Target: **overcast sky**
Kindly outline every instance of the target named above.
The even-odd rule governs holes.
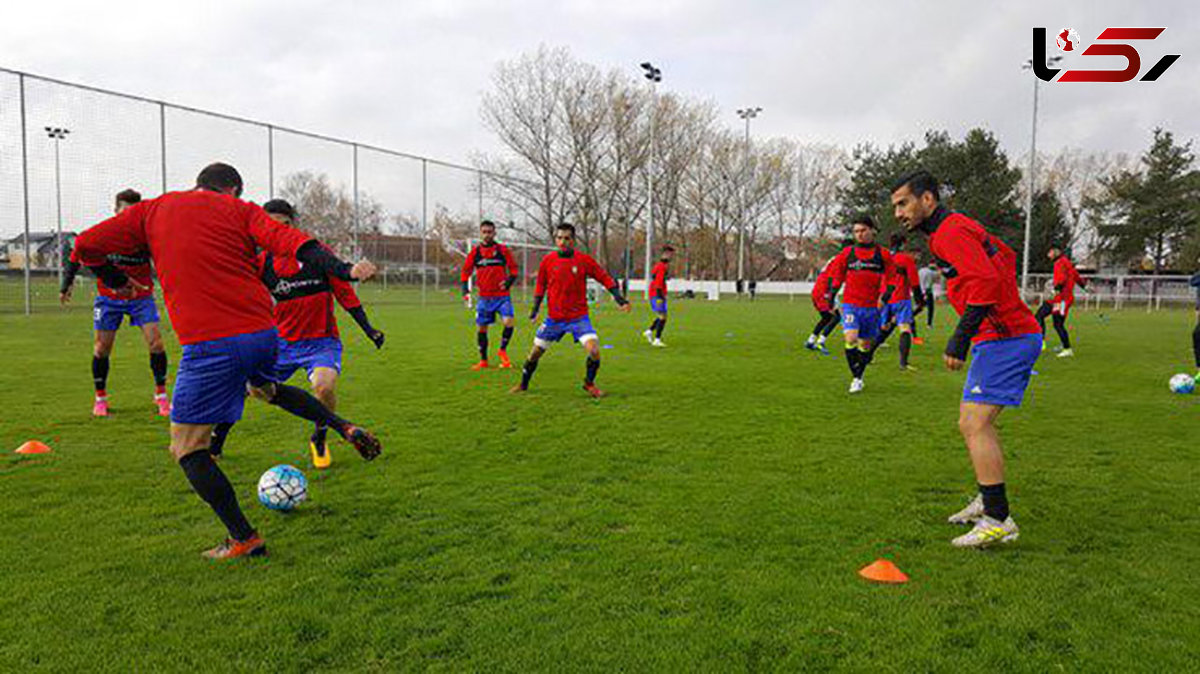
[[[159,2],[8,2],[0,28],[0,66],[230,113],[462,163],[475,151],[495,149],[495,141],[480,122],[479,103],[497,62],[546,45],[568,47],[579,59],[636,73],[638,63],[649,59],[664,70],[663,89],[719,104],[730,127],[740,123],[734,109],[751,105],[765,108],[752,129],[756,137],[784,136],[851,146],[864,140],[882,144],[920,138],[926,128],[945,128],[957,136],[974,125],[993,130],[1014,159],[1027,151],[1033,76],[1019,67],[1031,54],[1031,27],[1074,28],[1086,45],[1106,26],[1167,27],[1158,40],[1140,45],[1144,72],[1164,53],[1182,53],[1182,58],[1155,83],[1041,85],[1040,147],[1050,151],[1065,146],[1136,153],[1146,147],[1151,127],[1162,124],[1187,139],[1200,137],[1200,14],[1192,2],[965,2],[954,0],[871,2],[778,2],[577,0],[565,2],[443,0],[364,1],[264,0]],[[1076,56],[1067,62],[1119,67],[1121,59]]]

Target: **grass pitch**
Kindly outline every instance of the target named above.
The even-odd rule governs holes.
[[[895,347],[881,352],[861,396],[847,396],[848,375],[837,338],[832,358],[798,348],[815,317],[806,298],[755,302],[674,301],[665,350],[651,350],[640,336],[650,317],[641,303],[630,317],[603,306],[593,317],[607,348],[598,382],[612,397],[594,403],[579,390],[584,358],[577,346],[559,345],[545,357],[527,397],[507,395],[519,371],[469,372],[475,354],[470,315],[458,305],[368,305],[389,343],[377,353],[349,320],[341,321],[347,347],[339,410],[380,433],[386,453],[367,465],[344,443],[333,444],[335,465],[323,474],[307,468],[305,424],[252,400],[222,463],[270,548],[271,558],[213,565],[197,555],[224,534],[167,454],[167,424],[152,415],[150,374],[141,337],[121,330],[110,376],[111,419],[90,419],[90,320],[86,310],[0,317],[0,450],[0,671],[214,671],[579,670],[1185,671],[1198,667],[1200,590],[1195,576],[1200,505],[1197,397],[1170,395],[1166,378],[1190,367],[1191,312],[1080,312],[1072,318],[1077,358],[1041,360],[1024,408],[1002,416],[1014,513],[1023,537],[1009,548],[986,552],[953,550],[948,539],[960,532],[943,521],[973,493],[969,463],[954,424],[963,375],[942,370],[938,357],[952,323],[944,308],[927,346],[914,348],[915,374],[897,372]],[[253,497],[257,476],[273,464],[300,466],[310,478],[310,500],[292,515],[268,512]],[[904,586],[869,585],[855,571],[878,557],[891,558],[913,578]],[[55,454],[24,459],[9,452],[30,437],[50,443]],[[522,319],[512,351],[519,365],[533,331]],[[173,368],[179,347],[168,334]]]

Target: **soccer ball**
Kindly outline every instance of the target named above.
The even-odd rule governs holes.
[[[1169,386],[1171,391],[1178,394],[1190,394],[1194,392],[1196,386],[1196,382],[1194,378],[1187,374],[1181,373],[1173,376],[1169,381]]]
[[[298,469],[289,465],[277,465],[265,472],[260,478],[257,489],[259,501],[269,509],[283,511],[290,511],[307,498],[307,481],[303,473]]]

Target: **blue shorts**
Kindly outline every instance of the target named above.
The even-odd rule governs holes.
[[[899,301],[888,303],[882,308],[881,317],[881,324],[885,325],[891,322],[897,325],[902,324],[912,325],[914,321],[914,314],[911,300],[899,300]]]
[[[287,381],[297,369],[304,368],[310,377],[316,367],[330,368],[340,373],[343,347],[339,339],[333,338],[316,338],[290,342],[282,339],[278,340],[278,353],[274,373],[275,380],[281,382]]]
[[[247,392],[247,383],[259,387],[273,381],[278,347],[278,334],[275,328],[262,331],[184,345],[176,376],[171,413],[171,422],[189,424],[209,424],[238,421],[241,417]]]
[[[564,335],[571,334],[574,338],[575,342],[579,343],[591,339],[598,339],[598,336],[587,315],[574,321],[562,322],[547,318],[537,330],[534,341],[535,345],[543,349],[548,348],[551,344],[560,341]]]
[[[668,304],[667,299],[664,295],[660,297],[652,297],[650,300],[650,307],[654,313],[665,314],[668,312]]]
[[[160,320],[156,304],[153,297],[148,297],[126,300],[114,299],[103,296],[96,296],[94,303],[94,329],[98,331],[115,331],[119,329],[126,315],[130,316],[130,324],[134,326],[140,326],[151,323],[158,323]]]
[[[842,304],[841,310],[843,315],[842,322],[844,331],[857,330],[860,339],[871,340],[879,336],[881,323],[881,311],[875,307],[862,307],[846,304]]]
[[[1005,406],[1019,406],[1030,381],[1033,367],[1041,352],[1042,335],[1036,333],[1012,338],[981,342],[973,346],[971,361],[963,391],[963,401]]]
[[[502,297],[480,297],[477,304],[476,313],[476,324],[480,326],[489,325],[495,322],[495,317],[497,313],[504,318],[514,318],[514,312],[513,305],[510,296]]]

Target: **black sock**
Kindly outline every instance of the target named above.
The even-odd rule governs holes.
[[[836,311],[832,313],[832,315],[824,329],[824,336],[828,337],[839,323],[841,322],[841,316],[840,312]]]
[[[1192,333],[1193,346],[1194,356],[1197,368],[1200,368],[1200,322],[1198,322]]]
[[[899,347],[900,361],[900,367],[907,367],[912,344],[913,335],[908,332],[903,332],[900,337]]]
[[[477,332],[477,342],[481,361],[487,361],[488,359],[487,355],[488,351],[488,336],[487,332]]]
[[[858,348],[858,364],[856,376],[857,378],[862,379],[868,366],[873,361],[873,350],[864,351]]]
[[[594,384],[595,378],[600,366],[600,360],[589,357],[586,361],[586,367],[585,384]]]
[[[1063,349],[1070,349],[1071,347],[1069,334],[1065,327],[1065,317],[1056,314],[1053,318],[1053,324],[1062,344]]]
[[[522,368],[522,372],[521,389],[527,389],[532,378],[538,366],[538,361],[530,359],[525,361]]]
[[[648,329],[648,331],[652,333],[656,333],[659,323],[659,319],[656,317],[652,322]]]
[[[92,362],[92,371],[95,390],[99,392],[106,390],[106,385],[110,364],[108,357],[98,357],[94,356]]]
[[[1009,506],[1004,482],[992,485],[979,485],[979,491],[982,497],[985,513],[989,517],[1001,522],[1005,521],[1009,516]]]
[[[230,422],[223,422],[215,424],[210,439],[209,453],[214,456],[220,456],[223,451],[223,447],[234,423]]]
[[[1039,324],[1044,338],[1046,331],[1045,319],[1052,314],[1052,306],[1047,302],[1043,302],[1039,307],[1039,308],[1035,315],[1036,320],[1040,323]]]
[[[819,336],[828,321],[828,317],[826,314],[822,314],[821,318],[818,321],[814,327],[811,333],[811,337],[814,339]]]
[[[656,339],[660,339],[663,331],[665,327],[667,320],[666,318],[659,318],[657,322],[657,326],[655,331],[655,335]]]
[[[168,364],[166,352],[150,353],[150,364],[156,386],[165,386],[166,382]]]
[[[505,326],[502,331],[502,339],[500,347],[500,351],[506,351],[514,332],[514,327]]]
[[[917,330],[919,321],[914,320],[911,326],[910,326],[912,337],[915,338],[919,335]]]
[[[203,500],[209,504],[226,527],[231,538],[244,542],[254,534],[254,530],[245,517],[238,503],[235,491],[225,475],[213,460],[212,456],[207,451],[195,451],[179,459],[179,464],[194,490]]]
[[[859,351],[856,346],[846,345],[845,354],[849,369],[853,378],[858,378],[858,373]]]
[[[313,443],[320,448],[323,456],[326,443],[328,427],[318,422],[315,426],[314,431],[310,438]]]
[[[315,423],[327,426],[340,434],[344,435],[349,423],[332,412],[312,394],[300,388],[279,383],[275,384],[276,394],[269,403],[277,406],[294,415]]]
[[[897,327],[893,325],[894,326],[883,328],[872,346],[872,352],[880,347],[890,336]]]

